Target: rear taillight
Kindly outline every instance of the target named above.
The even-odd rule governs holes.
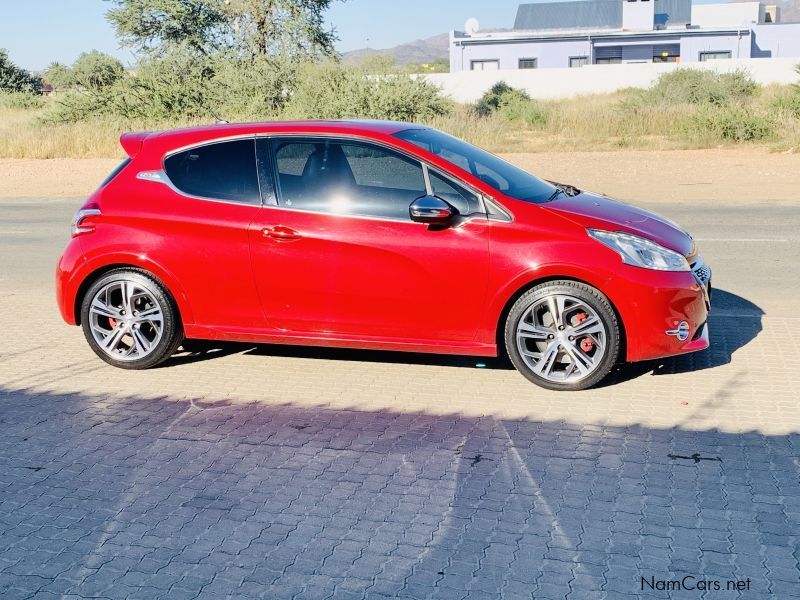
[[[73,218],[71,226],[71,233],[73,237],[82,234],[94,231],[94,226],[84,224],[85,219],[102,214],[100,210],[95,204],[90,204],[83,207],[77,211]]]

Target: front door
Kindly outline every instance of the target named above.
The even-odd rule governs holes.
[[[488,220],[480,213],[453,228],[438,229],[410,221],[409,204],[428,192],[421,164],[384,147],[354,140],[322,138],[284,138],[271,140],[272,163],[276,178],[277,206],[263,206],[251,228],[251,248],[255,279],[269,326],[299,334],[404,340],[467,341],[474,339],[483,308],[488,266]],[[461,200],[462,210],[480,211],[480,204],[474,198]],[[451,191],[462,189],[453,182]]]

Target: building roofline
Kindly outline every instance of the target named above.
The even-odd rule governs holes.
[[[523,41],[571,40],[591,38],[618,38],[696,36],[726,34],[741,35],[750,35],[752,27],[691,28],[672,28],[642,31],[618,30],[579,30],[523,31],[467,35],[459,31],[451,31],[451,42],[457,45],[478,45],[498,43],[511,43]]]

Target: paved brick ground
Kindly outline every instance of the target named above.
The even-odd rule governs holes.
[[[800,421],[798,399],[800,343],[786,329],[798,316],[776,317],[720,292],[710,352],[617,372],[615,384],[579,394],[555,394],[538,389],[495,360],[477,369],[475,359],[235,345],[207,356],[177,356],[167,367],[137,374],[116,370],[95,359],[77,330],[61,324],[52,305],[51,262],[30,259],[26,248],[4,239],[0,299],[0,598],[441,598],[800,598]],[[748,591],[674,592],[642,589],[641,577],[672,581],[688,575],[706,580],[750,580]],[[35,240],[55,255],[62,240]]]

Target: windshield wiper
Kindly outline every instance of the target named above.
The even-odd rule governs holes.
[[[556,188],[555,190],[548,199],[547,202],[553,201],[557,198],[559,194],[564,194],[569,197],[573,197],[578,195],[582,192],[577,188],[568,184],[564,184],[553,182],[549,182]]]

